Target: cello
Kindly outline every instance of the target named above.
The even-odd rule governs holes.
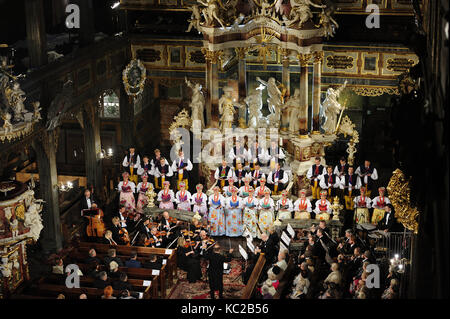
[[[96,207],[96,208],[87,209],[82,211],[82,216],[88,218],[89,221],[87,226],[86,231],[88,237],[103,237],[103,235],[105,231],[105,225],[103,220],[104,214],[102,210],[100,208]]]

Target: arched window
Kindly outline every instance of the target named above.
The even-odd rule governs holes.
[[[102,95],[99,102],[100,102],[101,106],[101,112],[100,114],[101,118],[120,118],[120,106],[119,99],[116,93],[112,90],[106,90]]]

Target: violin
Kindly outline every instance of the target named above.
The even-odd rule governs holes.
[[[150,238],[145,239],[144,244],[144,246],[148,246],[152,244],[155,244],[156,242],[156,240],[152,237]],[[158,230],[154,236],[159,238],[160,239],[159,237],[163,236],[160,234],[162,233],[166,233],[164,232],[160,232]]]
[[[185,228],[182,232],[183,236],[186,237],[192,237],[194,236],[194,232],[193,231],[189,231],[186,229]]]
[[[184,247],[187,248],[191,247],[191,248],[196,245],[196,242],[189,239],[185,239],[185,242]]]
[[[122,227],[119,231],[119,235],[121,235],[121,239],[124,241],[125,245],[130,246],[130,242],[131,243],[129,235],[127,230],[126,229]]]

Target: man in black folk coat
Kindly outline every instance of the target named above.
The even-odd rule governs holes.
[[[226,257],[220,253],[220,247],[216,242],[216,244],[212,251],[207,254],[205,258],[209,261],[208,274],[208,278],[210,289],[210,293],[211,299],[215,299],[215,291],[218,290],[219,292],[219,298],[223,300],[223,282],[224,262],[231,262],[231,254],[233,251],[233,249],[230,249]]]

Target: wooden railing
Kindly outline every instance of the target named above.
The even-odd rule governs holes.
[[[264,254],[265,253],[261,253],[254,268],[241,297],[241,299],[250,299],[252,296],[255,288],[257,284],[266,261]]]

